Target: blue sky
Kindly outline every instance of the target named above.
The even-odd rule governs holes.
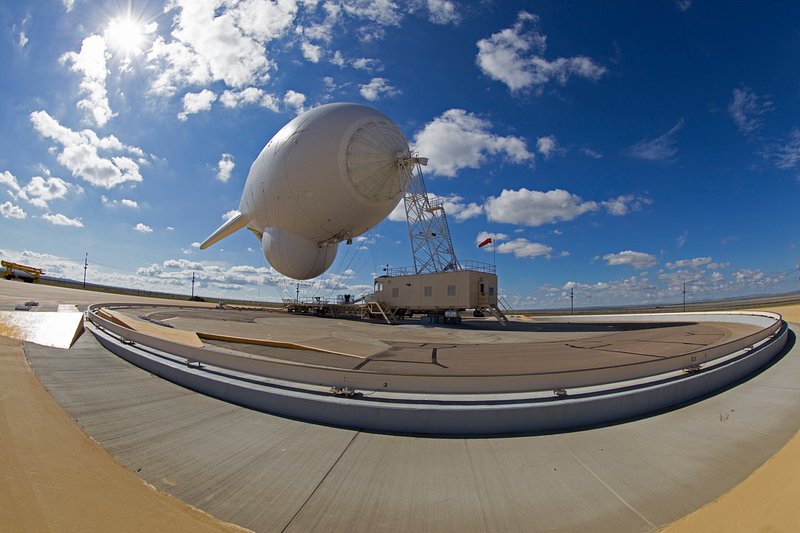
[[[35,0],[1,5],[3,82],[0,86],[0,256],[46,268],[48,274],[81,279],[85,252],[89,253],[89,281],[188,294],[193,271],[199,294],[274,300],[294,295],[295,284],[269,267],[254,236],[243,231],[202,252],[196,247],[237,205],[251,162],[279,128],[302,110],[335,100],[370,104],[394,120],[429,164],[424,173],[429,192],[444,198],[458,257],[497,263],[502,295],[515,308],[565,307],[572,287],[577,306],[680,302],[683,283],[694,300],[799,290],[800,234],[800,3],[792,2],[631,1],[627,2],[461,2],[454,0],[316,0],[136,1]],[[343,245],[330,272],[301,286],[303,297],[366,292],[383,267],[412,265],[405,221],[398,211],[348,248]],[[493,235],[496,249],[475,245]]]

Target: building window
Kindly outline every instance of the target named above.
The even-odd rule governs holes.
[[[488,288],[488,292],[489,296],[493,296],[494,294],[495,288],[491,286]]]
[[[425,286],[424,289],[424,296],[427,297],[431,297],[432,295],[432,286]]]
[[[399,297],[399,288],[397,287],[393,288],[392,289],[392,297]]]
[[[448,285],[447,288],[447,296],[455,296],[456,294],[456,285]]]

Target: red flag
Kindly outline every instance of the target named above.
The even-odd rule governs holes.
[[[477,246],[480,248],[481,248],[493,242],[493,240],[492,238],[488,238],[486,239]]]

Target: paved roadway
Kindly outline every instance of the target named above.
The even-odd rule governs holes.
[[[483,439],[429,438],[375,434],[315,425],[255,412],[199,395],[150,375],[105,351],[90,335],[84,334],[69,352],[26,343],[25,350],[34,370],[52,395],[86,431],[126,467],[157,487],[224,520],[258,531],[304,531],[322,529],[360,531],[436,530],[481,531],[559,530],[564,531],[649,531],[672,522],[730,490],[784,445],[800,427],[800,348],[795,347],[772,367],[740,385],[698,403],[643,420],[572,433]]]
[[[155,486],[221,518],[258,531],[300,531],[319,529],[366,531],[427,530],[496,531],[541,530],[644,531],[657,529],[729,491],[783,446],[800,426],[800,348],[794,346],[774,365],[744,383],[698,403],[649,418],[601,428],[562,434],[476,439],[451,439],[380,435],[308,424],[247,410],[199,395],[150,375],[103,350],[90,335],[84,334],[68,352],[25,343],[25,352],[42,383],[75,420],[125,467]],[[105,300],[109,296],[27,285],[24,299],[35,298],[47,305]],[[7,289],[18,284],[0,282],[0,309],[17,302],[23,296]],[[10,400],[2,393],[3,406]]]

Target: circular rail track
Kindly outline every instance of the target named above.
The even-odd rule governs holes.
[[[749,312],[557,317],[513,324],[510,332],[495,331],[481,321],[462,329],[398,328],[365,330],[364,335],[388,337],[379,349],[349,353],[346,338],[333,347],[224,334],[229,327],[210,333],[169,328],[149,316],[181,317],[181,307],[100,304],[89,307],[90,332],[108,349],[128,361],[166,379],[220,399],[278,415],[332,425],[383,432],[446,435],[491,435],[565,430],[613,422],[662,410],[709,394],[747,376],[771,360],[785,346],[788,329],[778,314]],[[254,320],[254,329],[269,329],[269,320]],[[194,316],[217,311],[185,310]],[[442,342],[456,338],[472,342]],[[326,320],[298,317],[294,320]]]

